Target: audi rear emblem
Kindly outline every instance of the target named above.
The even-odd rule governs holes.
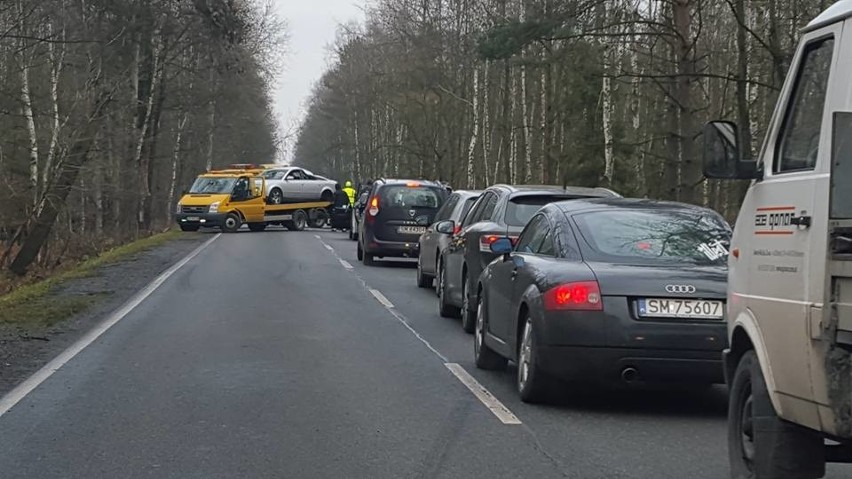
[[[696,287],[692,285],[666,285],[665,289],[668,293],[685,294],[696,293]]]

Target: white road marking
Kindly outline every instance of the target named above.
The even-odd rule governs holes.
[[[199,254],[222,234],[218,233],[168,269],[137,293],[121,307],[115,311],[100,324],[91,330],[39,370],[0,399],[0,418],[58,370],[136,308],[176,272]]]
[[[460,365],[456,363],[445,363],[445,365],[489,410],[503,423],[509,425],[518,425],[523,423],[501,402],[474,378]]]
[[[389,309],[395,308],[394,307],[393,303],[389,300],[378,290],[374,289],[369,289],[370,293],[384,306]]]
[[[370,287],[362,277],[355,272],[352,264],[340,257],[334,249],[321,240],[324,246],[331,251],[345,269],[353,272],[361,284],[370,292],[372,296],[384,306],[386,310],[390,313],[423,344],[444,363],[444,364],[474,395],[484,405],[504,424],[511,425],[519,425],[523,423],[490,392],[457,363],[452,363],[415,329],[409,323],[407,319],[381,291]]]
[[[316,239],[320,239],[318,240],[322,241],[322,237],[319,235],[314,235]]]

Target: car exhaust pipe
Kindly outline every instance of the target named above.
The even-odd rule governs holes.
[[[631,367],[627,367],[622,370],[621,375],[622,380],[626,383],[632,383],[637,380],[639,376],[638,372],[635,368]]]

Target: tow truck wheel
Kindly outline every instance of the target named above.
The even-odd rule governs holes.
[[[740,360],[730,385],[728,421],[728,448],[732,479],[782,479],[786,478],[809,479],[822,478],[825,474],[825,451],[823,438],[816,432],[780,419],[772,404],[755,351],[751,350],[745,353]]]
[[[185,224],[180,224],[180,229],[185,232],[195,232],[199,230],[201,226],[197,225]]]
[[[249,223],[248,226],[251,232],[261,232],[265,230],[268,224],[264,223]]]
[[[236,232],[240,228],[242,224],[242,220],[238,214],[232,212],[227,215],[222,225],[221,230],[226,233],[231,233]]]
[[[294,231],[303,231],[306,227],[308,218],[306,213],[302,210],[296,210],[292,215],[292,219],[284,224],[289,230]]]

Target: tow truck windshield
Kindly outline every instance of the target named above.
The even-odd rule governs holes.
[[[191,194],[230,194],[233,190],[234,186],[236,182],[236,178],[226,178],[200,177],[195,180],[189,192]]]

